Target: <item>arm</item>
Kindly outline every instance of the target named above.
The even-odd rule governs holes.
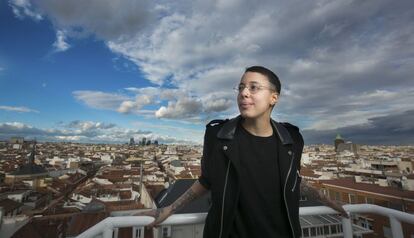
[[[156,219],[155,220],[147,226],[150,228],[156,226],[161,223],[177,211],[181,209],[189,203],[205,194],[208,190],[202,185],[197,180],[192,186],[173,203],[170,205],[166,207],[161,208],[143,212],[137,213],[134,215],[145,215],[152,216]]]
[[[330,199],[325,195],[323,193],[321,190],[315,188],[310,184],[306,181],[302,180],[302,181],[300,185],[301,193],[305,194],[308,198],[322,202],[325,205],[339,212],[341,216],[346,217],[344,218],[349,218],[349,216],[347,212],[343,209],[342,205],[337,202]]]
[[[149,229],[161,223],[174,213],[182,208],[197,198],[205,194],[210,188],[209,176],[208,167],[208,160],[209,156],[208,149],[210,144],[210,140],[208,138],[207,128],[204,137],[203,155],[201,162],[201,168],[202,174],[196,182],[183,194],[173,203],[166,207],[155,209],[150,211],[140,212],[134,215],[145,215],[152,216],[156,219],[148,225]]]
[[[342,205],[335,201],[331,200],[326,196],[324,195],[322,191],[312,186],[311,184],[304,180],[302,180],[300,184],[300,189],[301,193],[302,193],[311,199],[314,200],[322,202],[325,205],[339,212],[343,217],[348,218],[349,218],[349,216],[347,212],[343,209]],[[300,155],[302,154],[304,145],[304,141],[302,136],[299,132],[299,128],[288,123],[283,124],[289,128],[294,128],[294,130],[290,130],[291,135],[294,137],[294,141],[297,143],[298,153]],[[301,155],[297,161],[297,167],[300,171],[301,165]]]

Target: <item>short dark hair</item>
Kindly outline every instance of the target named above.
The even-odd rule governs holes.
[[[281,89],[281,85],[280,81],[278,77],[275,73],[268,69],[262,66],[252,66],[247,68],[246,67],[245,73],[248,72],[254,72],[259,73],[267,77],[269,82],[273,85],[274,85],[278,94],[280,94]]]

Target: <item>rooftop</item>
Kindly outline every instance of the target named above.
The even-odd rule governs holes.
[[[355,178],[340,178],[342,179],[328,180],[322,180],[321,183],[325,185],[332,186],[340,187],[350,189],[359,190],[362,192],[376,193],[379,196],[383,196],[385,195],[392,196],[409,199],[414,200],[414,191],[410,191],[398,189],[393,187],[386,187],[380,186],[376,184],[360,183],[356,183],[354,179]]]

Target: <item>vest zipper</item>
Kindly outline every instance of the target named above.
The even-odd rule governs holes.
[[[299,171],[297,169],[297,176],[296,176],[294,185],[291,191],[293,192],[295,190],[297,183],[298,177],[300,177]]]
[[[231,162],[229,160],[226,173],[224,189],[223,190],[222,208],[221,215],[221,221],[219,237],[220,238],[222,237],[223,228],[224,218],[224,206],[226,190],[227,187],[228,177],[230,165]]]
[[[294,153],[292,153],[292,156],[290,165],[287,176],[285,182],[284,189],[283,194],[284,192],[284,200],[287,212],[289,223],[292,231],[293,237],[297,237],[295,235],[295,231],[294,231],[290,216],[288,205],[287,206],[286,191],[287,183],[291,172],[294,158]]]

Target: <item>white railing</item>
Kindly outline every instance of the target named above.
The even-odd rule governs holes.
[[[102,234],[104,238],[112,238],[114,229],[124,227],[134,227],[141,228],[150,223],[155,219],[148,216],[120,216],[118,217],[108,217],[79,235],[78,238],[91,238]],[[403,238],[403,234],[401,222],[405,222],[410,224],[414,224],[414,214],[405,213],[400,211],[371,204],[354,204],[350,205],[344,205],[343,208],[349,213],[371,213],[385,216],[389,218],[392,232],[392,238]],[[160,225],[173,225],[196,224],[203,223],[206,217],[206,213],[197,213],[193,214],[179,214],[171,216]],[[308,215],[338,214],[335,210],[325,206],[315,206],[311,207],[301,207],[299,212],[301,216]],[[350,219],[342,218],[342,225],[344,238],[353,238],[352,224]]]

